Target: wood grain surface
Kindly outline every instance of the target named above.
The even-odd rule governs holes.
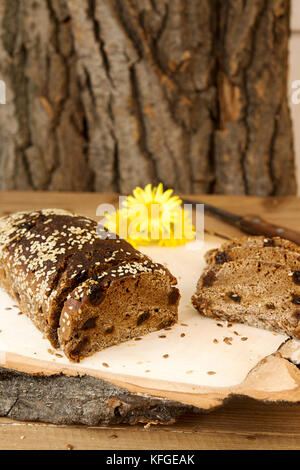
[[[188,414],[179,419],[173,426],[151,426],[147,430],[141,425],[131,426],[87,427],[59,426],[43,424],[17,422],[4,418],[0,419],[0,449],[65,449],[69,448],[80,449],[300,449],[300,405],[289,405],[285,404],[269,405],[246,399],[235,398],[222,408],[208,414],[192,415]],[[0,214],[2,215],[19,210],[25,210],[49,207],[60,207],[95,217],[97,206],[102,203],[117,203],[118,199],[117,195],[78,193],[0,192]],[[281,224],[300,231],[299,213],[300,209],[300,199],[292,197],[284,198],[269,198],[218,196],[206,196],[198,198],[242,215],[251,214],[259,214],[272,223]],[[211,217],[206,217],[206,229],[231,236],[240,235],[239,231]]]

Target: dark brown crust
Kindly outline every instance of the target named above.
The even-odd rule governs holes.
[[[176,284],[176,280],[168,271],[160,265],[152,263],[148,258],[125,241],[106,231],[98,232],[96,222],[86,217],[55,209],[49,209],[27,213],[19,213],[0,219],[0,285],[5,288],[11,297],[18,301],[22,310],[46,336],[55,348],[60,346],[57,334],[62,309],[67,298],[77,287],[83,285],[87,280],[96,283],[103,273],[121,265],[147,263],[151,268],[151,272],[161,270],[169,280],[171,285]],[[90,292],[88,301],[93,305],[97,300],[96,293]]]

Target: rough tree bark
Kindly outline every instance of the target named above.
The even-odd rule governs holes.
[[[254,0],[250,2],[231,0],[221,3],[220,41],[218,79],[219,128],[215,133],[215,160],[217,191],[223,193],[241,193],[261,195],[277,194],[282,195],[293,193],[295,189],[292,129],[286,96],[287,90],[289,11],[289,2],[278,0]]]
[[[216,192],[232,194],[282,195],[296,193],[291,123],[287,100],[287,68],[289,25],[289,0],[229,0],[225,2],[218,0],[3,0],[0,5],[0,78],[7,83],[7,104],[0,107],[0,189],[92,190],[129,192],[137,185],[161,181],[181,192]]]
[[[0,367],[0,416],[19,420],[40,421],[49,422],[57,424],[81,424],[93,426],[102,424],[118,424],[153,423],[172,424],[178,416],[187,411],[199,412],[200,409],[170,400],[132,394],[126,390],[115,386],[105,381],[88,376],[78,377],[68,377],[63,375],[45,376],[34,376]]]

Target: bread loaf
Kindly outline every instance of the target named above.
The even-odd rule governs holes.
[[[19,305],[22,312],[28,316],[55,348],[62,348],[69,360],[78,361],[103,348],[171,325],[177,321],[177,312],[180,295],[176,285],[177,281],[166,268],[153,262],[125,241],[119,238],[111,239],[106,231],[98,232],[96,222],[88,218],[57,209],[50,209],[26,213],[18,213],[0,219],[0,284]]]
[[[212,250],[206,254],[206,260],[208,265],[199,280],[196,292],[192,299],[193,304],[201,314],[213,318],[243,323],[289,335],[296,338],[300,338],[300,247],[292,242],[278,238],[250,237],[244,237],[223,244],[220,249]]]

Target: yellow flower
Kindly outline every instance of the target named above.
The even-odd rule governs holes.
[[[111,214],[106,214],[105,227],[111,231],[117,233],[120,237],[125,238],[134,246],[141,245],[148,245],[151,243],[157,243],[161,246],[173,247],[187,243],[195,238],[195,231],[189,213],[182,208],[182,200],[177,196],[172,196],[173,190],[163,191],[163,186],[161,182],[157,187],[152,188],[150,183],[143,189],[139,187],[133,190],[133,195],[128,196],[122,205],[121,209]]]

